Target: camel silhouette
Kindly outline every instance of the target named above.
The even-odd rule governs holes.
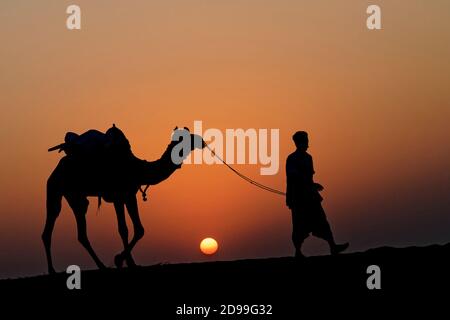
[[[183,149],[178,154],[183,160],[194,148],[202,148],[206,145],[201,137],[190,133],[188,128],[180,129],[176,127],[174,133],[179,130],[178,141],[171,141],[161,158],[155,161],[145,161],[134,156],[131,151],[121,156],[112,156],[106,152],[101,156],[92,157],[87,156],[79,157],[67,155],[61,159],[47,181],[47,197],[46,201],[47,211],[46,221],[42,237],[45,248],[49,274],[55,273],[52,260],[51,247],[52,232],[61,209],[62,197],[66,199],[75,216],[77,225],[78,240],[88,252],[99,268],[103,270],[105,266],[95,253],[88,239],[86,221],[86,215],[89,203],[88,196],[96,196],[100,200],[113,203],[117,217],[119,233],[123,242],[124,250],[115,256],[114,263],[120,269],[125,261],[130,268],[136,266],[132,256],[131,251],[144,234],[144,229],[140,220],[136,195],[140,189],[146,201],[145,192],[140,187],[144,185],[155,185],[165,180],[182,165],[174,163],[171,156],[173,148],[182,142],[182,137],[191,137],[189,148]],[[125,206],[133,225],[134,232],[132,240],[128,243],[128,231],[125,218]],[[54,150],[58,147],[64,148],[64,143],[48,150]]]

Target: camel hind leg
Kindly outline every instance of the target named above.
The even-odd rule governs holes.
[[[86,216],[87,211],[89,203],[88,199],[82,196],[78,196],[68,195],[66,198],[75,215],[76,220],[77,224],[78,240],[88,252],[96,264],[99,269],[105,269],[106,267],[98,257],[92,247],[88,239],[87,233]]]
[[[52,235],[56,220],[58,218],[61,208],[62,195],[52,188],[51,183],[48,183],[47,190],[47,199],[46,203],[47,211],[46,221],[43,233],[42,234],[42,238],[44,245],[47,259],[48,271],[50,274],[54,274],[55,270],[53,266],[51,250],[51,243]]]

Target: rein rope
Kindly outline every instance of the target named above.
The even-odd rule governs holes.
[[[220,157],[207,145],[204,145],[210,150],[211,154],[217,158],[224,164],[233,172],[241,178],[253,185],[267,191],[280,195],[284,196],[287,194],[286,193],[276,189],[269,187],[258,182],[242,174],[236,170],[227,163]]]
[[[244,180],[253,185],[264,190],[280,195],[285,196],[286,194],[287,193],[281,191],[262,184],[246,176],[239,172],[227,163],[220,157],[207,145],[205,145],[208,150],[212,153],[212,155],[218,159],[231,170],[231,171]],[[142,185],[139,189],[142,194],[143,201],[147,201],[147,195],[146,193],[150,185],[146,185],[144,189],[142,189]]]

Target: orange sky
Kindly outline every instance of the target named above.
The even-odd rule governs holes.
[[[290,137],[297,130],[309,131],[318,181],[325,185],[324,204],[338,240],[350,240],[354,251],[377,245],[401,245],[448,241],[450,178],[449,174],[450,62],[450,3],[446,1],[374,1],[382,7],[383,31],[368,31],[365,27],[367,1],[260,1],[254,0],[206,1],[202,0],[142,1],[76,1],[82,10],[82,31],[68,31],[65,27],[65,9],[72,1],[3,1],[0,5],[0,151],[0,277],[44,272],[46,268],[40,237],[45,217],[45,182],[62,155],[45,151],[61,141],[66,131],[84,132],[92,127],[103,131],[115,123],[126,133],[137,156],[149,160],[159,158],[169,141],[173,126],[193,126],[193,120],[202,120],[204,128],[280,128],[280,169],[293,147]],[[199,240],[207,236],[217,238],[220,248],[217,259],[288,255],[292,253],[290,241],[290,215],[282,197],[259,190],[230,173],[224,166],[190,165],[177,172],[168,180],[150,189],[148,203],[140,201],[141,217],[147,232],[135,250],[136,259],[140,264],[206,260],[198,251]],[[108,265],[121,247],[112,205],[105,205],[96,215],[96,200],[92,199],[88,217],[89,233],[93,246]],[[59,270],[70,264],[92,267],[93,263],[76,240],[75,220],[65,203],[54,234],[54,260]],[[259,166],[237,165],[237,169],[274,188],[285,189],[285,175],[282,169],[276,176],[259,176]],[[307,253],[324,253],[325,245],[311,240],[307,245]]]

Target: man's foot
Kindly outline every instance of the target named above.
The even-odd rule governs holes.
[[[336,255],[344,251],[349,247],[349,242],[342,244],[336,244],[331,247],[330,252],[331,250],[331,255]]]

